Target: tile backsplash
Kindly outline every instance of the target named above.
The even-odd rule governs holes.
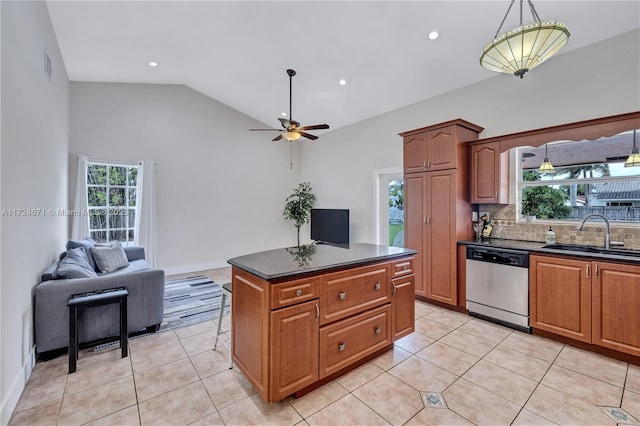
[[[505,239],[536,241],[544,242],[546,233],[549,228],[549,222],[536,222],[529,224],[522,221],[518,223],[516,219],[516,205],[480,205],[479,211],[486,211],[491,214],[493,227],[492,236]],[[577,222],[564,224],[558,223],[551,224],[553,230],[556,234],[556,243],[579,244],[599,246],[604,246],[605,234],[605,226],[603,221],[590,221],[585,224],[583,231],[576,231]],[[611,241],[623,241],[625,249],[640,250],[640,229],[637,225],[632,227],[618,224],[611,224]]]

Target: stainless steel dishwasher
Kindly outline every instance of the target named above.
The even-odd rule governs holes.
[[[484,319],[526,332],[531,332],[529,322],[529,281],[528,277],[529,255],[527,251],[468,245],[466,255],[466,306],[470,315]]]

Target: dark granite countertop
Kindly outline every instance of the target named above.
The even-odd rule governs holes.
[[[416,254],[418,252],[410,249],[362,243],[358,243],[342,246],[335,246],[322,244],[278,249],[250,254],[229,259],[228,263],[266,280],[270,280],[293,277],[311,273],[328,271],[334,269],[378,261],[391,260],[395,258]]]
[[[580,257],[599,260],[607,260],[629,262],[629,263],[640,264],[640,251],[636,250],[630,250],[622,248],[618,248],[606,251],[607,253],[587,252],[576,250],[543,248],[546,244],[542,242],[500,239],[490,238],[491,239],[478,241],[474,240],[459,241],[458,244],[519,250],[550,255]]]

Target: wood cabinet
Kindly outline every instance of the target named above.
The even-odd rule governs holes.
[[[404,143],[405,233],[405,247],[420,251],[414,264],[415,276],[415,296],[452,305],[458,305],[458,286],[465,286],[457,280],[457,241],[471,238],[473,234],[472,228],[468,186],[468,141],[476,141],[483,128],[463,120],[454,120],[449,122],[401,133]]]
[[[530,322],[532,327],[586,342],[591,342],[591,280],[588,274],[588,266],[590,262],[546,256],[531,255],[529,264],[530,282]]]
[[[640,266],[627,265],[605,262],[593,262],[592,295],[592,331],[593,343],[612,349],[638,356],[640,356]]]
[[[584,259],[530,255],[530,318],[532,327],[581,341],[594,344],[640,357],[640,266]]]
[[[233,360],[265,401],[274,402],[302,390],[312,388],[321,381],[343,373],[354,365],[391,347],[394,341],[414,331],[414,273],[415,257],[403,256],[389,260],[348,267],[332,272],[308,273],[305,277],[292,279],[280,278],[276,284],[263,279],[236,266],[232,267],[233,292],[231,317],[233,337],[232,352]]]
[[[500,152],[500,142],[489,142],[487,143],[471,144],[471,174],[470,185],[471,191],[470,198],[470,202],[476,204],[508,204],[509,172],[509,152]]]
[[[460,119],[409,131],[400,134],[403,138],[403,155],[404,173],[417,173],[431,171],[444,170],[457,168],[467,164],[466,156],[457,148],[461,143],[477,139],[477,135],[484,129],[474,124]]]
[[[279,400],[291,394],[297,390],[318,381],[318,356],[319,344],[318,335],[319,331],[318,310],[319,300],[312,301],[277,310],[271,312],[270,331],[271,351],[269,370],[270,394],[274,400]]]

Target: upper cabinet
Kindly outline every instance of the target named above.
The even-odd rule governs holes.
[[[404,153],[404,173],[416,173],[452,169],[457,168],[459,164],[464,164],[467,160],[459,158],[463,150],[457,149],[458,145],[469,141],[476,140],[483,128],[462,119],[458,119],[436,125],[399,133],[403,137]]]
[[[484,143],[475,144],[471,146],[471,172],[470,176],[471,180],[470,185],[471,189],[470,202],[474,204],[508,204],[509,172],[509,152],[500,153],[500,142],[489,142]]]

